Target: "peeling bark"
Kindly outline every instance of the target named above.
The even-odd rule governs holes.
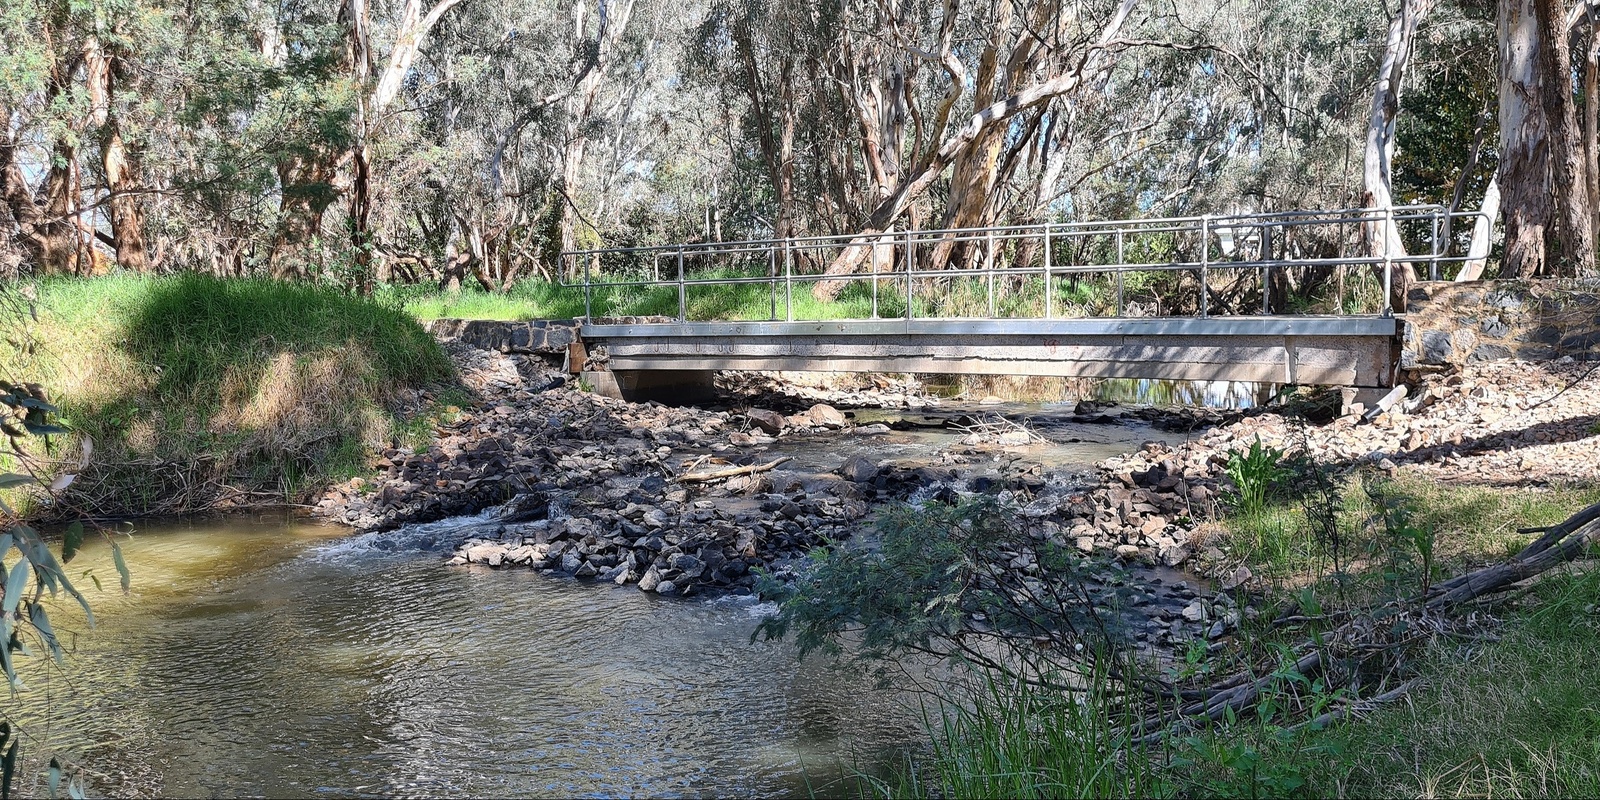
[[[1364,207],[1389,210],[1394,204],[1391,188],[1396,129],[1405,74],[1414,46],[1417,28],[1433,9],[1438,0],[1404,0],[1390,25],[1378,73],[1366,134],[1363,163]],[[1388,218],[1365,223],[1364,228],[1370,257],[1387,260],[1391,290],[1389,301],[1392,308],[1403,311],[1407,291],[1416,278],[1415,271],[1406,260],[1405,246],[1396,223]],[[1386,266],[1381,262],[1378,266],[1380,273]]]
[[[1499,101],[1501,152],[1499,183],[1502,191],[1501,212],[1505,226],[1505,250],[1501,270],[1503,275],[1526,278],[1544,272],[1546,229],[1551,226],[1553,211],[1549,191],[1550,163],[1547,121],[1540,104],[1543,80],[1539,68],[1541,43],[1532,0],[1501,0],[1499,11],[1500,82]]]

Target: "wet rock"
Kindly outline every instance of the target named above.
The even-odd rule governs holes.
[[[782,432],[785,426],[785,420],[783,415],[773,411],[757,408],[752,408],[746,412],[746,416],[752,425],[769,434],[776,435]]]
[[[849,429],[850,434],[863,436],[889,434],[892,430],[888,425],[880,423],[874,423],[869,425],[859,426]]]
[[[1036,519],[1047,517],[1055,513],[1060,506],[1060,497],[1047,495],[1036,499],[1024,508],[1022,512],[1025,517]]]
[[[876,463],[865,457],[857,455],[849,457],[838,470],[839,474],[847,480],[859,483],[869,483],[878,476],[880,470]]]
[[[693,579],[699,577],[705,572],[706,564],[701,559],[686,553],[679,553],[669,558],[669,566],[680,573],[683,578]]]
[[[661,582],[661,577],[660,573],[656,568],[652,566],[640,577],[637,584],[640,589],[647,592],[651,591],[655,591]]]
[[[678,586],[673,580],[661,580],[653,589],[658,593],[664,595],[671,595],[678,593]]]

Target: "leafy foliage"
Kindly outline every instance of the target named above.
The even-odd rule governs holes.
[[[930,655],[980,666],[1011,678],[1039,679],[1061,669],[1082,669],[1078,655],[1104,652],[1115,644],[1111,610],[1090,603],[1086,581],[1093,570],[1106,568],[1047,541],[1037,541],[1018,531],[1015,507],[995,497],[979,496],[952,504],[934,502],[885,510],[878,519],[874,545],[825,548],[814,551],[792,580],[764,574],[757,587],[762,596],[779,602],[778,612],[763,619],[755,635],[773,638],[792,636],[802,653],[817,651],[838,655],[847,634],[856,657],[869,661],[896,654]]]
[[[39,531],[21,522],[14,510],[0,498],[0,669],[13,696],[27,689],[18,672],[18,660],[46,652],[55,668],[65,668],[66,654],[60,638],[49,616],[47,599],[65,597],[82,607],[88,626],[94,627],[94,617],[86,596],[74,585],[64,568],[82,545],[84,533],[81,523],[69,527],[61,540],[59,559]],[[68,431],[56,421],[57,410],[40,384],[18,381],[8,370],[0,371],[0,428],[5,444],[0,446],[0,464],[20,471],[0,473],[0,489],[30,486],[40,482],[45,468],[32,449]],[[9,798],[21,764],[20,744],[25,732],[13,729],[9,722],[0,722],[0,798]],[[15,337],[28,338],[25,321],[37,318],[30,304],[0,285],[0,323],[17,329]],[[83,797],[82,785],[76,775],[67,775],[58,759],[50,759],[47,775],[49,797],[57,797],[64,777],[69,796]],[[44,490],[52,492],[67,488],[76,476],[75,471],[57,474]],[[125,590],[130,579],[116,540],[109,540]],[[92,448],[86,442],[81,457],[86,460]]]
[[[1235,450],[1230,452],[1225,468],[1225,473],[1233,485],[1233,495],[1236,507],[1245,514],[1258,513],[1265,505],[1269,492],[1281,485],[1291,473],[1284,463],[1286,452],[1282,449],[1263,445],[1258,436],[1247,450]]]

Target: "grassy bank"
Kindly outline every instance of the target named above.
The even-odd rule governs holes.
[[[1135,712],[1125,703],[1127,685],[1101,674],[1087,679],[1082,693],[1066,695],[977,672],[976,689],[956,695],[952,710],[929,725],[932,753],[892,781],[873,784],[880,796],[1039,797],[1508,797],[1600,795],[1600,712],[1588,666],[1600,662],[1600,572],[1591,560],[1557,568],[1526,590],[1451,613],[1379,604],[1418,593],[1430,582],[1508,557],[1536,536],[1517,531],[1554,524],[1600,499],[1600,487],[1508,488],[1439,485],[1404,473],[1343,475],[1330,484],[1337,544],[1314,521],[1320,506],[1302,480],[1293,491],[1269,492],[1259,507],[1246,509],[1235,493],[1233,512],[1212,544],[1221,545],[1268,582],[1269,598],[1320,597],[1320,608],[1299,608],[1307,621],[1287,628],[1268,624],[1275,611],[1238,631],[1222,651],[1193,650],[1194,664],[1128,667],[1123,676],[1212,668],[1221,677],[1249,663],[1266,664],[1272,675],[1258,702],[1213,724],[1178,733],[1150,746],[1124,733]],[[1298,643],[1321,640],[1346,614],[1366,618],[1383,633],[1365,668],[1412,687],[1402,698],[1319,726],[1305,724],[1321,710],[1339,707],[1349,696],[1344,685],[1323,685],[1327,672],[1303,677],[1292,668]]]
[[[402,432],[406,389],[451,380],[450,360],[412,317],[395,307],[308,285],[187,275],[170,278],[116,276],[86,280],[51,280],[37,284],[39,317],[29,328],[35,344],[32,354],[10,349],[4,355],[9,371],[48,386],[73,437],[89,437],[95,445],[91,463],[66,496],[70,513],[113,516],[192,510],[220,503],[292,501],[316,484],[362,472],[367,453]],[[49,516],[58,510],[35,505],[30,512]],[[77,445],[70,441],[60,452],[78,453]]]
[[[1589,666],[1600,662],[1600,571],[1564,571],[1547,579],[1505,617],[1502,636],[1474,642],[1440,640],[1428,649],[1418,669],[1417,687],[1405,699],[1321,729],[1291,727],[1247,713],[1234,722],[1143,748],[1117,732],[1125,718],[1103,694],[1093,692],[1077,700],[1052,697],[1034,688],[989,684],[981,687],[949,721],[932,724],[933,756],[893,781],[876,783],[876,795],[891,797],[1297,797],[1600,797],[1600,703],[1596,702]]]

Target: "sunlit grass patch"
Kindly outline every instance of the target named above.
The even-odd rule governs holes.
[[[416,320],[398,308],[318,286],[261,280],[228,280],[196,275],[159,278],[119,275],[88,280],[56,279],[38,284],[40,317],[32,332],[38,346],[32,354],[9,353],[9,363],[51,389],[73,434],[94,440],[96,455],[69,498],[81,513],[116,515],[185,510],[231,495],[251,503],[273,497],[288,501],[322,482],[361,473],[368,453],[394,439],[399,392],[410,387],[451,382],[454,373],[447,356]]]

